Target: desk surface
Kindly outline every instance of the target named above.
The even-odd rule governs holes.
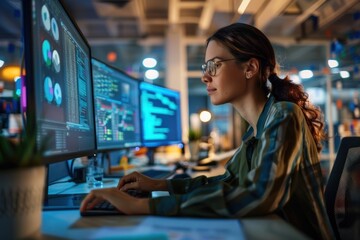
[[[99,229],[107,227],[128,228],[133,228],[140,224],[147,216],[107,216],[85,217],[80,216],[79,210],[52,210],[50,211],[43,211],[42,218],[42,222],[41,237],[38,239],[89,239],[93,238],[95,233],[98,233]],[[290,239],[294,240],[299,239],[308,239],[305,235],[298,231],[293,227],[281,219],[275,216],[266,216],[268,217],[254,218],[246,218],[239,220],[245,235],[245,239]],[[90,192],[89,189],[83,184],[73,185],[70,183],[67,187],[61,186],[53,186],[50,192],[54,194]],[[190,173],[193,177],[204,174],[208,176],[217,175],[223,173],[224,168],[220,166],[212,169],[210,172],[194,172]],[[109,179],[104,185],[104,187],[110,187],[117,184],[118,179]],[[168,238],[171,239],[179,239],[177,238]],[[63,191],[59,191],[61,187]]]
[[[38,239],[89,239],[94,237],[101,227],[115,227],[126,230],[128,228],[135,227],[141,223],[146,217],[142,216],[108,216],[86,217],[81,217],[78,210],[67,210],[65,211],[44,211],[42,215],[42,236]],[[245,235],[245,239],[290,239],[294,240],[301,239],[308,239],[306,236],[281,219],[275,216],[267,216],[269,217],[255,218],[245,218],[240,220],[241,225]],[[172,240],[177,238],[168,238]]]

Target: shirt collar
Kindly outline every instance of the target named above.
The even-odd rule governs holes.
[[[255,137],[257,139],[259,139],[262,134],[264,129],[264,125],[271,107],[273,104],[275,100],[273,96],[271,95],[270,95],[259,117],[257,124],[257,133]],[[254,130],[253,129],[250,125],[247,131],[242,138],[243,141],[247,141],[252,135]]]

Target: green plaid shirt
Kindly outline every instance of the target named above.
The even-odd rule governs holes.
[[[277,102],[270,96],[259,118],[257,125],[257,134],[254,138],[251,126],[244,135],[242,144],[226,165],[226,172],[222,175],[214,177],[201,176],[191,179],[178,179],[168,180],[171,196],[150,199],[150,208],[153,215],[168,215],[207,217],[227,217],[238,218],[250,216],[261,216],[274,213],[279,215],[302,232],[315,239],[332,239],[333,235],[324,204],[322,177],[317,148],[302,112],[298,106],[289,102]]]

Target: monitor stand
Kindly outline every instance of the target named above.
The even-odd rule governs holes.
[[[148,147],[147,150],[147,154],[146,152],[148,159],[148,165],[150,166],[154,166],[155,164],[155,158],[154,154],[155,156],[156,147]]]

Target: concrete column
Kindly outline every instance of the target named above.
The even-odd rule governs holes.
[[[186,45],[184,40],[185,34],[183,26],[178,24],[170,25],[166,35],[166,74],[165,83],[166,87],[176,90],[180,91],[181,103],[181,110],[182,132],[182,136],[183,142],[187,142],[189,125],[188,95],[187,63],[187,58]]]
[[[332,110],[333,95],[332,84],[332,78],[328,73],[326,76],[326,89],[327,93],[325,109],[326,113],[326,117],[328,126],[328,132],[329,140],[328,138],[329,144],[329,172],[331,171],[335,160],[336,155],[335,157],[334,136],[334,126]],[[330,59],[330,44],[326,44],[328,50],[327,53],[327,59]]]

